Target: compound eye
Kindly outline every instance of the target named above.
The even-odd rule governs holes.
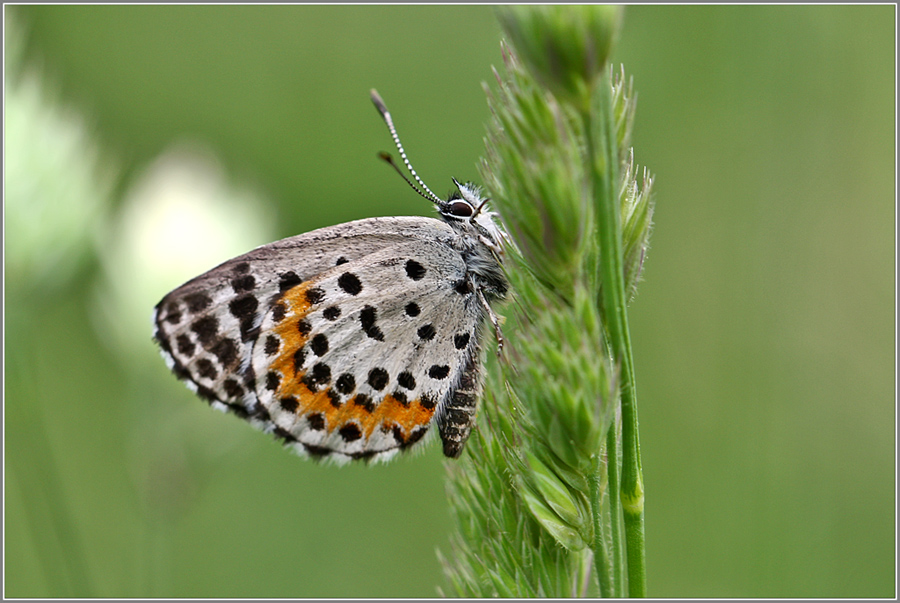
[[[449,213],[455,216],[460,217],[470,217],[473,213],[473,209],[471,205],[463,201],[455,201],[449,204]]]

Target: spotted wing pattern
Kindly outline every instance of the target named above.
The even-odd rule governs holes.
[[[429,430],[435,416],[440,417],[442,440],[463,418],[467,437],[478,389],[478,330],[483,312],[473,292],[465,286],[466,267],[461,256],[447,245],[423,241],[414,241],[392,247],[330,269],[284,293],[262,320],[260,340],[252,354],[252,371],[256,377],[258,399],[275,425],[275,433],[294,445],[299,452],[316,456],[329,455],[339,461],[359,458],[385,460],[418,442]],[[455,392],[472,390],[470,413],[451,418]],[[445,443],[445,454],[457,457],[464,441]]]
[[[466,268],[459,254],[446,243],[453,234],[444,223],[428,218],[371,218],[327,228],[266,245],[216,267],[166,295],[154,311],[155,337],[169,366],[188,386],[216,407],[233,412],[290,443],[301,453],[343,461],[355,458],[383,460],[419,441],[437,416],[446,455],[458,456],[471,428],[478,391],[478,333],[482,310],[465,280]]]

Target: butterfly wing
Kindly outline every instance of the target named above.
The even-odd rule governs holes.
[[[372,218],[321,229],[265,245],[224,263],[182,285],[164,297],[154,311],[155,338],[167,363],[174,373],[203,398],[245,416],[256,403],[253,388],[242,376],[241,366],[246,366],[263,315],[281,293],[338,264],[358,259],[377,250],[407,241],[449,231],[440,221],[427,218]]]
[[[477,330],[482,315],[471,291],[459,293],[452,289],[465,278],[465,263],[447,243],[454,234],[443,222],[428,218],[373,218],[329,227],[266,245],[226,262],[172,291],[158,304],[154,315],[155,337],[171,370],[193,390],[219,409],[230,410],[267,431],[274,431],[305,453],[332,454],[338,460],[387,457],[421,438],[434,415],[442,416],[441,431],[457,444],[445,445],[447,456],[458,456],[471,425],[478,385]],[[436,334],[439,324],[460,325],[452,350],[443,339],[427,350],[429,330],[417,331],[430,323]],[[363,421],[336,399],[350,399],[351,392],[361,408],[375,411]],[[403,330],[412,322],[402,322],[410,303],[419,304],[420,320],[415,330]],[[430,258],[410,274],[403,260]],[[322,430],[315,412],[326,395],[333,410],[321,410]],[[382,389],[375,388],[381,381],[379,367],[389,375]],[[433,358],[448,358],[442,363],[422,364]],[[279,376],[279,385],[273,389],[271,372]],[[437,365],[434,375],[448,374],[437,379],[426,372]],[[277,355],[272,353],[275,344],[272,335],[279,340]],[[323,366],[336,373],[326,379]],[[292,323],[297,330],[295,334],[284,329]],[[291,395],[297,399],[296,410],[288,400]],[[361,435],[354,439],[353,424]],[[404,372],[401,367],[420,367]]]
[[[466,266],[461,255],[448,245],[432,240],[415,240],[390,247],[323,272],[284,293],[262,320],[260,338],[251,355],[258,400],[275,426],[274,431],[302,453],[341,461],[356,459],[386,460],[419,441],[437,419],[447,456],[458,456],[471,428],[479,386],[478,332],[484,312],[472,290],[466,287]]]

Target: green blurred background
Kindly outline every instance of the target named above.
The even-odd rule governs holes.
[[[416,169],[437,193],[450,189],[450,178],[475,179],[488,112],[481,85],[500,64],[499,29],[490,8],[477,6],[25,6],[6,8],[6,218],[5,595],[11,597],[430,597],[443,579],[434,550],[447,547],[449,527],[439,450],[375,467],[323,467],[301,460],[238,420],[212,411],[170,375],[150,342],[150,310],[162,295],[192,275],[257,244],[343,221],[377,215],[429,215],[430,208],[375,156],[392,144],[367,95],[373,86],[385,97]],[[656,174],[656,224],[639,294],[631,307],[644,465],[649,594],[656,597],[893,597],[895,580],[895,6],[628,7],[615,59],[633,76],[639,97],[634,139],[636,161]]]

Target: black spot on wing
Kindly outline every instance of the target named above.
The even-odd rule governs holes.
[[[238,347],[234,340],[226,337],[223,337],[214,345],[210,351],[215,355],[223,366],[227,368],[234,368],[239,361]]]
[[[308,336],[312,329],[311,323],[306,319],[300,319],[297,324],[298,331],[303,337]]]
[[[355,383],[355,379],[353,375],[349,373],[344,373],[338,377],[335,384],[335,388],[342,394],[348,394],[352,393],[356,386]]]
[[[266,378],[266,389],[272,391],[276,391],[280,385],[281,378],[279,374],[273,371],[268,371]]]
[[[188,308],[189,312],[196,314],[205,310],[212,304],[211,298],[205,293],[200,292],[185,295],[184,300]]]
[[[407,371],[402,371],[398,376],[397,380],[399,385],[404,388],[409,390],[413,390],[416,386],[416,382],[412,374]]]
[[[382,368],[373,368],[369,373],[367,381],[372,388],[380,391],[386,386],[389,380],[389,376],[386,370]]]
[[[365,332],[367,336],[378,341],[384,341],[384,336],[382,331],[376,324],[377,312],[374,307],[367,305],[360,311],[360,320],[363,331]]]
[[[218,375],[218,371],[209,359],[203,358],[196,362],[196,366],[197,374],[201,377],[211,380],[215,380]]]
[[[218,331],[218,320],[213,316],[207,316],[197,320],[191,325],[191,329],[197,336],[198,340],[204,347],[211,344],[217,335]]]
[[[437,380],[441,380],[446,378],[449,374],[449,366],[445,365],[433,365],[429,368],[428,373],[429,377]]]
[[[466,348],[470,340],[470,333],[462,333],[454,335],[454,345],[456,349],[461,350]]]
[[[279,289],[281,294],[297,285],[301,284],[302,280],[294,271],[289,271],[279,275]]]
[[[181,322],[182,315],[176,303],[171,303],[166,306],[165,312],[165,316],[164,321],[172,324],[177,324]]]
[[[325,423],[324,416],[320,413],[313,413],[307,416],[307,421],[309,425],[310,429],[318,431],[325,429]]]
[[[279,302],[273,306],[272,313],[272,317],[274,322],[279,322],[283,320],[286,314],[286,308],[284,304]]]
[[[323,334],[319,333],[310,341],[310,347],[315,355],[321,357],[328,353],[329,345],[327,337]]]
[[[328,364],[320,362],[315,364],[307,374],[306,379],[317,386],[323,386],[330,382],[331,378],[331,370]]]
[[[231,280],[231,285],[235,293],[242,293],[253,290],[256,286],[255,278],[251,275],[248,274],[237,277]]]
[[[432,394],[424,393],[420,399],[420,403],[422,407],[429,410],[434,409],[437,403],[435,398]]]
[[[223,385],[226,393],[230,398],[234,399],[242,397],[244,394],[244,390],[236,380],[229,378],[224,381]]]
[[[311,305],[315,305],[321,303],[325,298],[325,294],[324,290],[318,287],[314,287],[306,290],[306,296],[307,300]]]
[[[182,334],[177,337],[176,341],[179,353],[184,356],[189,357],[193,356],[196,350],[196,346],[194,344],[186,334]]]
[[[426,275],[426,269],[419,262],[410,259],[406,262],[405,267],[406,273],[409,278],[415,281],[421,280]]]
[[[339,434],[345,442],[351,442],[360,439],[362,435],[359,427],[353,423],[347,423],[339,429]]]
[[[341,275],[338,279],[338,284],[340,288],[350,295],[358,295],[362,290],[362,285],[358,277],[352,273],[346,272]]]
[[[373,412],[375,408],[375,404],[373,402],[370,397],[364,394],[359,394],[353,398],[353,402],[355,405],[363,407],[367,412]]]
[[[418,337],[423,340],[428,341],[432,340],[436,336],[436,331],[432,324],[427,324],[420,327],[417,331]]]
[[[239,320],[253,317],[258,307],[258,301],[256,297],[250,294],[248,294],[232,300],[229,304],[229,309],[232,315]]]
[[[229,304],[229,310],[232,315],[240,321],[241,340],[245,342],[255,339],[258,335],[258,329],[253,327],[254,318],[259,304],[257,298],[251,294],[247,294],[232,300]]]

